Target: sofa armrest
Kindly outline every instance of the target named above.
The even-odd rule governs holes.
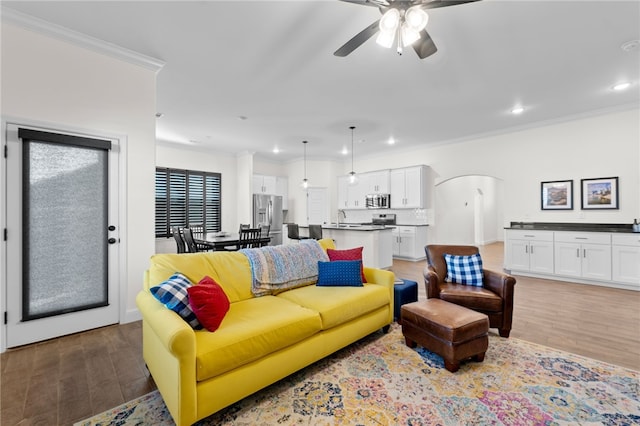
[[[368,283],[373,283],[386,286],[393,290],[395,275],[390,271],[385,270],[376,268],[365,267],[363,268],[365,276]]]
[[[439,279],[437,274],[432,266],[427,265],[424,269],[423,274],[425,283],[427,298],[439,298],[440,290],[440,286]]]
[[[195,362],[195,337],[194,330],[178,315],[164,306],[147,291],[142,290],[136,297],[136,303],[142,315],[143,321],[147,324],[164,347],[169,352],[179,359],[186,359]]]
[[[363,268],[364,273],[367,283],[371,283],[388,287],[390,304],[389,309],[389,324],[393,323],[394,301],[394,286],[395,276],[393,272],[386,270],[375,268],[367,267]]]

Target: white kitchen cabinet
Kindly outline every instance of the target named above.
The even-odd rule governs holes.
[[[360,175],[360,182],[362,186],[363,192],[365,196],[368,194],[388,194],[390,190],[389,189],[389,185],[390,173],[388,169],[380,171],[364,173]]]
[[[505,248],[505,267],[510,270],[532,272],[546,274],[554,274],[554,233],[551,231],[533,231],[507,230],[507,238]]]
[[[601,280],[610,281],[612,277],[611,246],[611,235],[607,233],[583,232],[555,232],[555,243],[554,247],[555,251],[555,274],[557,275],[595,280]]]
[[[640,234],[612,234],[612,280],[619,283],[631,284],[640,290]]]
[[[393,252],[394,257],[413,260],[419,260],[425,258],[424,248],[427,243],[427,226],[402,226],[397,226],[392,230]]]
[[[288,177],[282,177],[278,176],[276,179],[276,195],[282,196],[282,210],[288,210]]]
[[[390,170],[390,182],[391,208],[424,208],[425,204],[426,177],[427,173],[426,166],[417,166],[408,168],[394,169]]]
[[[338,207],[341,209],[362,209],[366,208],[365,198],[360,179],[357,180],[355,184],[350,184],[349,176],[338,176]]]
[[[277,194],[277,180],[275,176],[261,175],[253,175],[252,184],[253,189],[253,193],[260,194]]]

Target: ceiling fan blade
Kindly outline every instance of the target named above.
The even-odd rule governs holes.
[[[480,1],[481,0],[433,0],[429,1],[417,0],[419,1],[414,1],[413,5],[420,5],[424,9],[431,9],[452,6],[468,3]]]
[[[363,30],[334,52],[334,56],[345,57],[353,51],[378,32],[379,30],[379,20],[378,20]]]
[[[340,1],[357,4],[366,6],[379,7],[385,7],[389,6],[389,2],[385,0],[340,0]]]
[[[412,44],[413,48],[421,60],[437,52],[437,48],[431,37],[429,35],[424,29],[420,33],[421,38]]]

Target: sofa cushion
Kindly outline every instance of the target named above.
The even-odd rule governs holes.
[[[221,374],[264,357],[269,354],[301,341],[321,330],[321,321],[319,313],[275,296],[265,296],[232,303],[224,321],[215,333],[204,331],[196,331],[196,368],[197,380],[201,381]]]
[[[454,283],[481,287],[483,284],[483,270],[482,261],[480,255],[476,254],[468,256],[453,255],[449,254],[444,254],[447,270],[445,281]]]
[[[317,286],[350,286],[361,287],[363,286],[362,275],[362,261],[342,261],[324,262],[320,261],[318,264],[318,277]]]
[[[204,328],[212,332],[217,330],[225,315],[229,311],[230,303],[228,298],[218,283],[217,283],[210,277],[206,276],[197,285],[189,287],[187,290],[189,297],[189,305]]]
[[[486,312],[503,312],[503,301],[501,297],[489,290],[482,287],[469,286],[458,284],[444,283],[440,288],[439,298],[443,300],[475,310]]]
[[[383,306],[390,306],[390,292],[388,288],[380,285],[367,283],[360,287],[328,287],[310,286],[294,289],[280,294],[276,297],[285,299],[318,312],[322,319],[322,328],[325,330],[347,322],[362,315],[373,311]]]
[[[337,261],[358,260],[362,262],[362,257],[363,247],[355,247],[357,248],[339,250],[335,249],[328,248],[326,251],[330,261]],[[361,264],[361,278],[363,283],[367,282],[363,269]]]
[[[195,284],[205,276],[210,276],[221,286],[231,303],[253,297],[251,290],[251,269],[247,257],[238,252],[204,252],[200,253],[172,254],[156,254],[151,257],[148,275],[148,287],[156,285],[170,277],[175,271],[179,271]]]
[[[293,288],[313,284],[317,281],[318,273],[317,261],[327,261],[328,257],[320,244],[315,240],[303,240],[299,244],[271,246],[239,250],[247,256],[252,272],[252,291],[255,296],[263,296],[269,294],[275,294]]]
[[[150,291],[154,297],[158,300],[167,308],[175,312],[187,322],[193,329],[201,329],[202,327],[197,317],[189,304],[188,293],[188,289],[193,285],[191,281],[181,273],[176,272],[166,280],[156,286],[152,287]]]

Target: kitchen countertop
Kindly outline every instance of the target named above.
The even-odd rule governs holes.
[[[629,233],[633,233],[632,224],[608,224],[586,223],[555,223],[533,222],[511,222],[509,227],[505,227],[504,229],[518,230],[539,230],[562,231],[589,232]]]
[[[390,230],[395,227],[392,225],[370,225],[354,224],[344,223],[346,224],[341,224],[338,227],[337,224],[326,224],[322,225],[322,229],[340,230],[353,231],[377,231]],[[306,225],[300,225],[299,227],[304,229],[309,227]]]

